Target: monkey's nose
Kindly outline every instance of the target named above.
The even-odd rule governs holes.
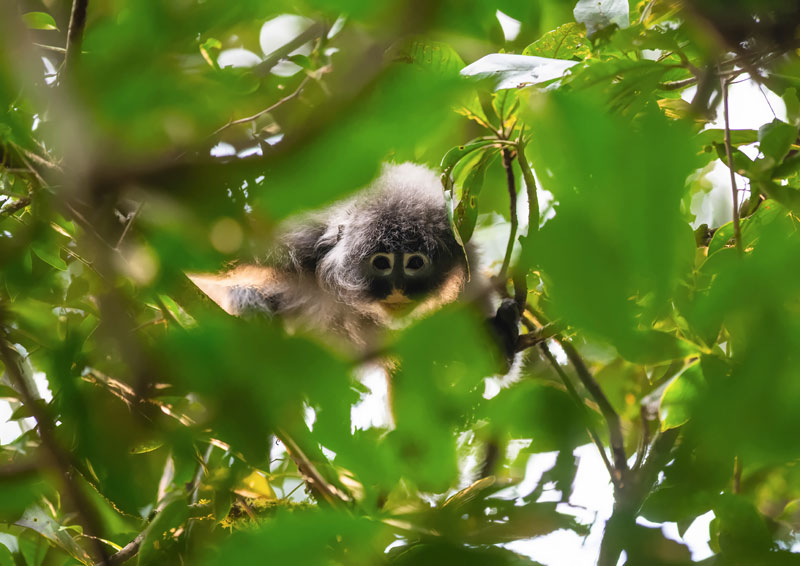
[[[383,303],[389,305],[402,305],[407,304],[413,302],[410,298],[406,296],[403,292],[395,287],[393,287],[391,292],[386,298],[382,300]]]

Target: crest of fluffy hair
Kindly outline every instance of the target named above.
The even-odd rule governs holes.
[[[385,164],[378,178],[357,196],[337,204],[321,213],[311,215],[301,220],[302,224],[288,231],[282,239],[283,247],[294,268],[300,271],[313,271],[322,287],[343,302],[358,300],[358,293],[366,287],[360,265],[378,249],[405,251],[422,251],[431,256],[435,252],[452,254],[454,250],[445,242],[450,230],[446,212],[442,186],[436,173],[424,166],[412,163],[398,164]],[[410,242],[414,242],[414,249],[402,249]],[[317,230],[309,230],[309,226],[315,226]]]

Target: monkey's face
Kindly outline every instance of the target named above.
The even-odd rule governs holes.
[[[454,264],[451,257],[432,256],[422,251],[401,251],[384,249],[369,256],[364,263],[363,268],[369,298],[378,301],[383,309],[392,315],[404,315],[414,308],[420,300],[435,292],[443,283]]]
[[[433,229],[429,221],[422,227],[418,218],[414,219],[394,217],[391,221],[383,220],[379,238],[361,259],[361,270],[365,287],[364,291],[369,301],[376,301],[385,312],[393,316],[402,316],[409,313],[422,301],[439,292],[455,268],[460,267],[463,255],[451,233],[445,217]]]

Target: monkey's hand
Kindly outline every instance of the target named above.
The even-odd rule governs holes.
[[[521,315],[517,303],[511,299],[503,299],[494,316],[488,320],[491,331],[504,355],[508,366],[512,363],[517,350],[517,345],[519,338],[519,326]]]

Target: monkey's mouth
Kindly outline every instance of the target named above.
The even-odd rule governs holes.
[[[385,299],[381,300],[380,304],[383,309],[394,316],[401,316],[406,314],[413,310],[416,305],[416,301],[408,297],[396,289],[393,289],[392,293],[388,295]]]

